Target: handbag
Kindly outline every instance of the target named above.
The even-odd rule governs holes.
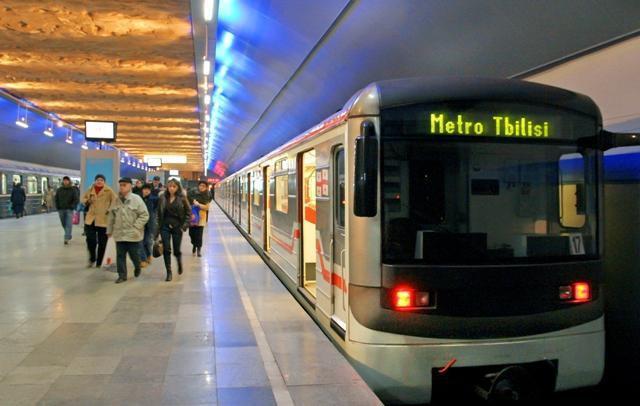
[[[193,226],[198,226],[198,225],[200,221],[200,210],[198,206],[193,205],[191,209],[191,216],[190,225]]]
[[[72,217],[72,224],[74,225],[78,225],[80,222],[80,212],[76,211],[74,211]]]
[[[157,258],[163,255],[163,252],[164,250],[162,241],[159,239],[154,242],[152,252],[154,258]]]

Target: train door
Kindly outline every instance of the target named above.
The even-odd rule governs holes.
[[[270,241],[269,237],[270,233],[270,223],[271,225],[270,216],[270,203],[271,197],[270,180],[271,170],[270,166],[265,166],[263,169],[263,199],[264,197],[263,206],[263,218],[262,216],[264,222],[263,227],[263,234],[264,248],[265,252],[270,252]]]
[[[235,211],[236,216],[236,220],[238,224],[242,224],[242,211],[241,206],[242,208],[243,184],[243,178],[244,177],[241,176],[237,177],[237,181],[235,190],[237,197]]]
[[[301,260],[302,270],[300,284],[305,289],[315,298],[316,296],[316,189],[316,153],[314,149],[300,154],[298,157],[298,185],[298,204],[299,222],[302,226],[301,240],[302,250]]]
[[[345,220],[346,216],[345,207],[345,155],[344,148],[341,146],[334,150],[332,162],[332,183],[333,187],[332,194],[332,211],[333,215],[331,277],[332,307],[332,321],[334,322],[344,330],[346,330],[347,307],[345,294],[347,289],[345,279],[346,273],[345,269],[346,265],[346,250],[345,233],[346,225]]]
[[[251,219],[252,193],[255,193],[252,183],[252,179],[251,172],[248,172],[246,176],[246,191],[247,195],[246,202],[246,214],[247,232],[251,235]]]

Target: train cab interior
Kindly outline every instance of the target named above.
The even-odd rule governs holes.
[[[550,258],[569,260],[596,254],[595,227],[597,204],[593,176],[594,157],[589,154],[578,154],[574,146],[534,144],[520,145],[492,142],[455,142],[439,144],[419,141],[392,141],[383,144],[383,256],[387,261],[439,264],[512,263],[541,261]]]

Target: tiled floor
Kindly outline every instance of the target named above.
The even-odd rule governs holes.
[[[115,273],[85,268],[86,258],[84,240],[78,227],[69,246],[62,245],[63,234],[56,213],[0,221],[0,393],[0,405],[60,404],[103,405],[256,405],[379,404],[378,400],[355,372],[218,209],[215,206],[206,232],[204,258],[192,257],[187,234],[183,241],[185,273],[169,283],[164,282],[164,268],[161,260],[156,260],[140,277],[119,285],[114,285]]]

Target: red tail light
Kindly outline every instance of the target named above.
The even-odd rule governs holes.
[[[587,301],[591,299],[591,293],[590,284],[583,282],[578,282],[573,284],[572,285],[572,289],[574,293],[574,301]]]
[[[563,301],[574,303],[579,302],[586,302],[592,300],[591,287],[588,282],[576,282],[572,284],[565,286],[561,286],[559,289],[559,298]]]
[[[393,293],[393,303],[394,307],[399,308],[409,308],[414,306],[415,298],[415,292],[413,289],[403,288],[397,288]]]

